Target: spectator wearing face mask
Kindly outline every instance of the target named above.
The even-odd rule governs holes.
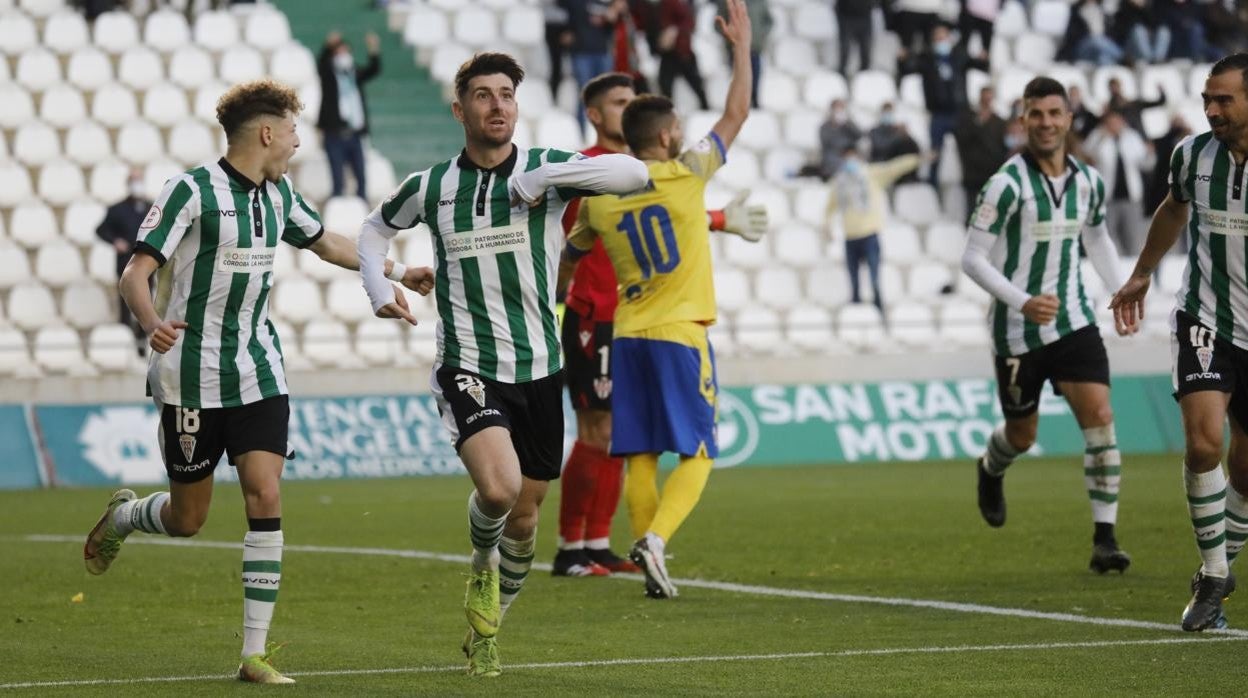
[[[821,174],[825,179],[837,175],[842,161],[842,153],[848,148],[856,147],[858,141],[862,136],[862,131],[850,120],[845,101],[837,98],[831,103],[828,117],[821,126],[819,133],[821,148]]]
[[[367,195],[363,138],[368,132],[367,105],[363,85],[380,73],[380,41],[377,35],[370,32],[365,38],[369,59],[363,67],[357,66],[349,45],[337,31],[329,33],[318,59],[318,71],[321,89],[321,102],[317,125],[322,134],[323,146],[329,162],[333,196],[344,195],[344,165],[350,165],[356,184],[356,194],[367,201]]]
[[[868,132],[868,158],[871,163],[888,161],[903,155],[920,154],[920,149],[917,143],[909,133],[906,124],[898,119],[892,103],[885,103],[881,108],[878,124]],[[915,172],[908,172],[899,179],[898,183],[918,182]]]
[[[96,236],[114,247],[116,254],[116,270],[119,277],[129,261],[137,238],[137,234],[144,219],[154,203],[147,194],[143,179],[143,171],[137,167],[129,172],[127,197],[109,207],[103,220],[96,229]],[[119,323],[130,326],[137,339],[143,336],[142,328],[133,320],[126,303],[120,302]]]
[[[966,211],[973,211],[975,201],[981,189],[1007,159],[1006,122],[994,111],[995,91],[992,87],[983,87],[980,92],[978,105],[973,109],[965,109],[960,116],[954,134],[962,167],[963,184],[966,198]]]
[[[932,50],[920,59],[917,69],[922,78],[926,106],[930,114],[930,146],[934,156],[929,176],[931,183],[936,186],[939,167],[939,159],[945,136],[955,129],[958,116],[967,106],[966,85],[966,73],[971,67],[988,73],[989,69],[986,53],[981,53],[979,57],[970,57],[963,47],[956,47],[948,25],[939,24],[932,31]]]
[[[851,290],[851,303],[861,303],[859,272],[863,265],[867,265],[874,303],[883,315],[883,302],[879,285],[879,271],[881,256],[879,232],[883,227],[886,209],[886,190],[904,175],[915,170],[922,160],[919,155],[905,155],[882,163],[870,164],[865,163],[856,147],[850,146],[841,151],[842,166],[832,181],[825,218],[825,232],[831,237],[834,218],[839,214],[846,241],[846,260]]]

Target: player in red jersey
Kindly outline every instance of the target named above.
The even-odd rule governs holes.
[[[551,569],[555,576],[605,576],[613,572],[638,572],[636,564],[615,554],[609,547],[610,526],[620,498],[624,460],[609,456],[611,432],[611,392],[610,355],[617,296],[616,274],[599,240],[589,253],[579,259],[567,290],[561,339],[566,361],[566,380],[577,423],[577,439],[563,469],[561,484],[559,549]],[[581,98],[597,137],[594,145],[582,151],[587,156],[627,152],[621,124],[622,111],[636,95],[632,77],[623,73],[605,73],[586,83]],[[752,241],[760,239],[768,227],[765,207],[744,205],[749,192],[741,192],[723,211],[708,211],[712,229],[732,232]],[[579,209],[579,199],[569,204],[563,219],[565,232],[570,230]],[[568,282],[561,272],[560,286]]]

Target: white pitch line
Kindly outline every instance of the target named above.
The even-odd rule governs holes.
[[[763,661],[798,659],[827,659],[914,654],[952,654],[982,652],[1031,651],[1229,642],[1243,642],[1242,637],[1179,637],[1133,640],[979,645],[884,648],[786,653],[637,658],[507,664],[507,671],[649,665]],[[43,688],[233,680],[233,675],[212,674],[193,676],[147,677],[125,679],[98,679],[27,682],[0,684],[0,689]],[[290,677],[316,677],[463,672],[463,664],[369,669],[348,669],[296,672],[286,672]]]
[[[694,579],[673,579],[674,583],[681,586],[763,596],[930,609],[952,612],[990,615],[1114,627],[1181,632],[1180,627],[1175,624],[1044,611],[935,600],[898,597],[883,597],[792,589]],[[469,556],[414,550],[360,547],[298,545],[285,545],[284,550],[294,552],[387,556],[466,564],[470,562]],[[130,539],[131,543],[180,547],[242,549],[242,543],[148,537]],[[24,541],[54,543],[81,542],[81,536],[33,534],[21,537]],[[1206,630],[1210,634],[1248,637],[1248,630],[1238,629]],[[612,574],[613,578],[641,581],[644,577],[634,574]],[[549,571],[551,566],[545,563],[533,563],[533,570]]]

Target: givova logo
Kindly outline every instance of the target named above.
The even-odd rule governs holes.
[[[716,467],[730,467],[742,463],[752,456],[758,446],[760,431],[758,419],[748,405],[734,395],[722,390],[718,395],[717,441],[719,449],[719,455],[715,462]]]
[[[83,423],[78,439],[83,448],[83,458],[102,473],[125,483],[146,484],[163,483],[167,477],[157,443],[158,415],[154,408],[131,406],[103,407],[89,415]]]

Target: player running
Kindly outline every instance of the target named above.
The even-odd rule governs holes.
[[[1040,395],[1045,380],[1068,402],[1085,439],[1084,478],[1094,521],[1093,549],[1089,568],[1098,573],[1127,570],[1131,557],[1119,548],[1115,535],[1121,464],[1110,403],[1108,359],[1082,279],[1079,260],[1084,251],[1108,289],[1118,286],[1117,256],[1104,221],[1106,191],[1100,173],[1068,153],[1066,142],[1072,116],[1064,86],[1048,77],[1036,77],[1025,86],[1022,120],[1028,137],[1024,150],[1008,160],[984,187],[971,220],[961,268],[994,297],[989,316],[999,400],[1006,421],[992,432],[986,451],[976,462],[979,510],[989,526],[1002,527],[1007,517],[1002,481],[1008,466],[1035,443]]]
[[[639,572],[635,564],[610,550],[610,528],[620,498],[624,461],[609,454],[611,431],[610,401],[613,385],[610,367],[611,340],[618,293],[615,272],[600,241],[592,249],[575,264],[573,277],[570,263],[560,266],[560,285],[565,287],[570,276],[562,328],[562,344],[567,366],[566,384],[576,417],[577,439],[561,474],[559,549],[552,564],[553,576],[605,576],[613,572]],[[595,144],[581,153],[590,156],[628,151],[621,126],[624,109],[636,97],[633,78],[625,73],[605,73],[589,81],[581,93],[588,118],[597,135]],[[743,191],[721,211],[708,211],[709,228],[734,233],[754,243],[767,231],[767,214],[764,206],[748,206],[744,203],[749,191]],[[579,199],[570,203],[563,217],[564,230],[570,232],[579,208]]]
[[[553,149],[521,148],[511,143],[518,114],[515,92],[525,73],[512,57],[501,53],[479,53],[460,67],[455,79],[454,117],[464,126],[465,147],[459,156],[409,176],[365,221],[360,236],[360,269],[375,312],[382,317],[410,317],[383,279],[382,262],[391,237],[422,222],[431,229],[435,260],[435,284],[438,314],[437,355],[430,384],[444,422],[475,487],[468,500],[469,529],[473,552],[465,606],[470,628],[463,644],[472,676],[498,676],[501,672],[496,637],[503,615],[520,590],[531,567],[539,510],[550,481],[560,476],[563,440],[562,373],[554,294],[563,234],[560,221],[568,201],[577,196],[635,191],[647,182],[643,164],[623,154],[591,158]]]
[[[1221,603],[1236,587],[1230,567],[1248,539],[1248,355],[1248,252],[1244,240],[1248,232],[1248,182],[1244,170],[1248,152],[1248,53],[1236,53],[1213,64],[1202,94],[1209,131],[1183,139],[1175,148],[1170,160],[1170,192],[1155,211],[1145,245],[1130,277],[1110,302],[1121,332],[1138,331],[1152,274],[1183,231],[1188,233],[1188,260],[1171,318],[1174,392],[1182,414],[1185,438],[1184,481],[1188,505],[1202,563],[1191,581],[1192,596],[1182,615],[1182,628],[1191,632],[1227,626]],[[1225,427],[1229,424],[1228,476],[1223,475],[1221,464]]]
[[[635,538],[629,557],[645,571],[647,594],[654,598],[674,598],[678,593],[667,573],[664,557],[665,546],[699,500],[716,456],[715,421],[717,386],[713,354],[706,330],[716,319],[708,225],[704,202],[705,183],[725,161],[727,151],[749,114],[751,85],[749,17],[741,0],[730,0],[727,21],[717,16],[718,26],[732,46],[733,73],[723,114],[706,136],[682,152],[682,126],[669,99],[651,95],[640,96],[625,108],[622,119],[623,136],[635,155],[646,162],[650,179],[644,191],[621,197],[600,197],[583,203],[568,243],[571,258],[589,251],[599,238],[616,272],[619,287],[612,360],[613,381],[611,454],[626,457],[628,471],[625,488]],[[656,486],[658,459],[663,451],[680,454],[680,463],[666,481],[661,499]]]
[[[268,298],[274,281],[273,264],[278,241],[315,252],[323,260],[348,269],[358,268],[356,247],[349,239],[324,231],[319,219],[284,174],[300,142],[294,119],[302,107],[293,89],[266,79],[233,86],[218,101],[217,118],[228,138],[225,157],[170,179],[140,227],[135,254],[120,277],[120,293],[151,340],[147,385],[160,413],[159,443],[170,482],[169,490],[138,499],[128,488],[116,492],[83,546],[87,571],[98,576],[109,569],[126,537],[134,531],[177,537],[194,536],[206,521],[213,488],[212,474],[224,452],[238,471],[248,524],[243,553],[244,630],[239,680],[269,684],[295,683],[273,668],[266,640],[281,581],[282,548],[280,478],[287,453],[289,408],[280,341],[268,316]],[[389,277],[425,295],[432,289],[432,269],[406,267],[386,260]],[[149,276],[158,273],[155,303],[149,291]]]

